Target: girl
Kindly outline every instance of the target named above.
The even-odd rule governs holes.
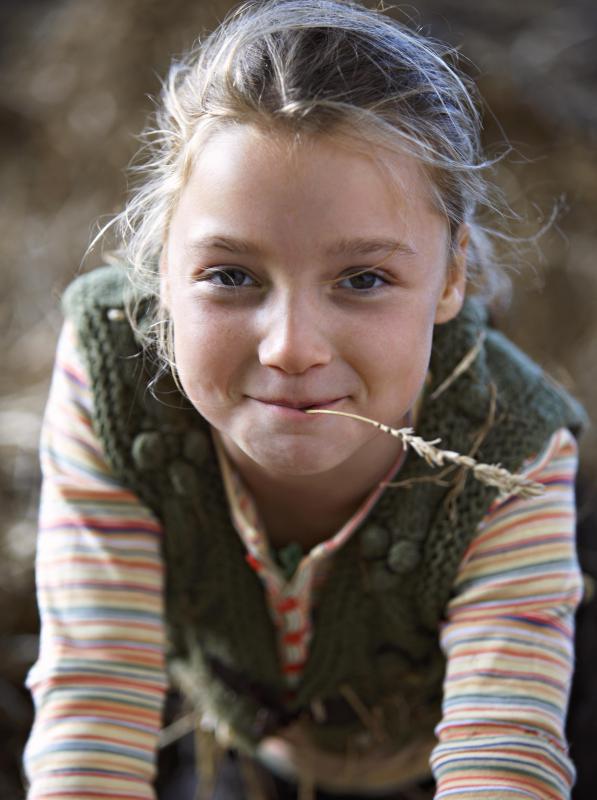
[[[192,711],[202,797],[271,797],[407,797],[433,772],[437,798],[567,798],[574,777],[562,733],[571,668],[571,625],[581,586],[573,547],[575,445],[572,436],[583,416],[575,404],[504,338],[488,327],[484,304],[495,294],[500,280],[477,215],[489,203],[479,142],[479,118],[469,88],[438,46],[378,12],[335,0],[276,0],[244,7],[171,70],[156,123],[150,130],[145,177],[119,220],[123,246],[118,264],[83,276],[70,287],[43,437],[44,484],[38,564],[42,633],[39,659],[28,677],[38,711],[26,754],[30,798],[151,798],[166,676],[180,689]],[[244,783],[227,780],[239,764]],[[381,431],[358,417],[384,422]]]

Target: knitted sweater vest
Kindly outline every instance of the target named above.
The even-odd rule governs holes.
[[[170,375],[156,373],[155,358],[142,351],[124,311],[129,284],[123,267],[106,267],[79,278],[67,290],[64,301],[66,315],[73,321],[89,374],[94,403],[94,425],[115,478],[135,492],[163,523],[169,663],[173,678],[192,701],[216,723],[225,723],[237,746],[252,750],[263,736],[299,717],[315,742],[324,749],[343,752],[387,745],[394,749],[431,732],[439,718],[445,662],[438,644],[438,625],[450,596],[457,569],[497,491],[456,472],[457,482],[448,487],[429,480],[414,480],[410,488],[388,489],[346,545],[336,555],[317,605],[308,661],[297,691],[289,695],[281,672],[275,633],[260,580],[246,562],[244,545],[233,528],[207,423],[178,391]],[[431,381],[422,405],[417,433],[427,439],[441,437],[442,447],[467,454],[486,427],[476,458],[517,471],[525,459],[541,450],[550,435],[560,427],[580,428],[583,410],[502,335],[488,328],[483,306],[469,300],[456,319],[435,329],[430,367]],[[484,342],[471,366],[434,401],[430,396],[485,334]],[[433,469],[410,452],[400,473],[400,481],[433,477]],[[139,325],[148,318],[149,299],[135,298]],[[486,425],[494,399],[496,404],[492,425]]]

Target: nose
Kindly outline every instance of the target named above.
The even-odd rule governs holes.
[[[333,348],[328,323],[322,310],[314,299],[303,296],[281,298],[271,304],[263,320],[263,331],[258,349],[259,360],[262,365],[278,369],[289,374],[301,374],[313,367],[326,365],[332,360]]]

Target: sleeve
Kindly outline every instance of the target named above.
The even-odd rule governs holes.
[[[524,470],[531,478],[544,484],[547,490],[540,497],[522,499],[514,497],[493,504],[462,563],[441,635],[441,645],[447,657],[443,717],[436,731],[439,740],[430,762],[437,782],[436,800],[561,800],[568,797],[576,773],[567,754],[564,726],[573,666],[573,617],[582,594],[582,581],[576,556],[574,482],[577,463],[576,443],[569,432],[561,429],[551,438],[545,451]]]
[[[39,656],[26,679],[35,703],[35,720],[24,754],[25,773],[29,782],[28,800],[154,798],[155,755],[166,686],[163,611],[163,567],[160,553],[161,527],[149,511],[112,477],[91,424],[91,396],[72,330],[67,324],[62,332],[42,432],[41,453],[43,481],[36,569],[41,628]]]

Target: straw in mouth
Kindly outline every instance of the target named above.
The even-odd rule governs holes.
[[[544,484],[533,481],[520,474],[510,472],[499,464],[484,464],[471,457],[454,451],[438,448],[441,439],[427,441],[415,434],[413,428],[393,428],[375,420],[356,414],[328,409],[309,408],[304,411],[310,414],[327,414],[347,417],[373,426],[379,430],[397,438],[402,442],[405,449],[410,448],[431,467],[443,467],[447,465],[455,465],[471,471],[475,478],[486,485],[497,487],[501,496],[516,495],[523,497],[537,496],[545,492]]]

